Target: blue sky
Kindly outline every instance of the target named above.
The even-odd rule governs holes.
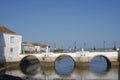
[[[103,47],[103,42],[105,39],[106,43],[106,47],[113,47],[114,40],[115,41],[116,41],[118,48],[120,45],[120,36],[119,38],[120,32],[120,0],[0,0],[0,24],[1,24],[18,33],[23,35],[23,41],[34,42],[47,43],[49,43],[53,48],[55,43],[57,47],[61,48],[65,48],[74,47],[75,40],[77,44],[77,48],[83,47],[85,42],[87,48],[91,48],[95,46],[98,47]]]

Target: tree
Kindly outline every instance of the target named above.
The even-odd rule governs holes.
[[[53,51],[56,53],[62,53],[63,51],[63,49],[57,49]]]

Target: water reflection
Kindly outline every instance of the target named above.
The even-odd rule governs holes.
[[[26,67],[24,67],[24,70],[18,66],[17,65],[15,69],[15,67],[10,69],[11,68],[6,69],[4,73],[4,74],[1,75],[1,72],[0,75],[0,80],[10,80],[10,76],[11,78],[11,80],[20,80],[18,79],[27,80],[119,80],[120,71],[119,67],[120,65],[111,67],[108,72],[108,70],[106,70],[106,67],[102,67],[102,66],[100,68],[100,64],[101,65],[106,65],[106,61],[105,63],[103,58],[103,61],[99,61],[102,60],[98,58],[93,61],[95,62],[92,62],[91,61],[90,68],[88,67],[85,68],[83,65],[84,68],[74,67],[74,64],[70,64],[74,62],[70,57],[65,56],[65,58],[61,58],[57,60],[56,59],[55,65],[56,65],[55,69],[49,67],[44,69],[41,68],[38,72],[34,74],[37,74],[33,76],[33,74],[31,77],[31,72],[37,71],[36,70],[36,69],[38,65],[37,63],[35,64],[32,63],[34,62],[30,62],[26,61],[22,63],[24,64],[21,63],[22,66],[26,65]],[[96,70],[100,70],[98,71],[94,72],[93,69],[94,68],[96,68]],[[97,74],[101,74],[102,75],[95,75]],[[8,65],[12,67],[14,66],[10,65]],[[67,73],[67,76],[62,76],[65,75],[66,75]],[[93,67],[91,67],[91,66],[95,66]],[[95,63],[98,62],[100,63]],[[100,71],[100,73],[98,72]],[[27,66],[28,65],[30,66]]]
[[[26,57],[21,61],[20,66],[21,70],[24,74],[32,76],[33,75],[37,74],[40,70],[40,65],[39,60],[35,57],[31,56],[27,56],[29,57]],[[31,59],[32,59],[32,60],[31,61]]]
[[[74,61],[70,56],[65,55],[63,56],[58,57],[55,61],[55,70],[57,74],[64,76],[68,76],[73,72],[75,64]]]
[[[110,66],[108,66],[108,64],[105,58],[100,56],[96,56],[98,57],[93,58],[90,63],[90,70],[96,74],[100,74],[103,75],[104,74],[109,70]]]

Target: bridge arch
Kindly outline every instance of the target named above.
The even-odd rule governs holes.
[[[56,57],[54,63],[58,60],[59,60],[65,57],[70,57],[73,61],[75,66],[76,66],[75,61],[75,60],[72,56],[65,54],[61,54],[63,55],[58,55],[60,56]]]
[[[91,62],[94,58],[99,57],[104,58],[106,61],[108,70],[111,66],[111,62],[108,57],[107,57],[103,55],[97,55],[93,57],[90,61]]]
[[[35,60],[39,62],[40,62],[38,58],[36,56],[32,55],[26,55],[28,56],[24,56],[21,60],[20,63],[26,61],[34,60],[33,61]]]
[[[38,72],[40,69],[40,63],[39,59],[35,56],[31,55],[28,55],[23,58],[22,59],[20,62],[20,68],[23,73],[27,75],[35,75],[37,72],[38,74]]]
[[[76,65],[74,60],[73,57],[72,57],[69,55],[63,54],[65,55],[60,55],[57,57],[56,58],[54,62],[54,68],[57,74],[67,76],[71,74],[74,70],[75,66]],[[65,67],[65,71],[64,69]]]

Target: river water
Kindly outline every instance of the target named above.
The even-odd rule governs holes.
[[[38,62],[35,64],[31,64],[31,63],[27,61],[28,62],[23,62],[22,64],[18,65],[13,64],[5,66],[7,67],[6,69],[2,68],[0,70],[0,80],[120,80],[120,71],[119,67],[120,65],[108,67],[107,64],[106,60],[104,58],[98,57],[95,58],[91,61],[89,66],[82,66],[82,64],[81,63],[81,67],[76,67],[74,63],[74,59],[73,61],[72,58],[71,58],[67,56],[65,57],[63,57],[55,61],[54,65],[56,65],[52,68],[48,66],[48,68],[41,68],[40,64]]]

